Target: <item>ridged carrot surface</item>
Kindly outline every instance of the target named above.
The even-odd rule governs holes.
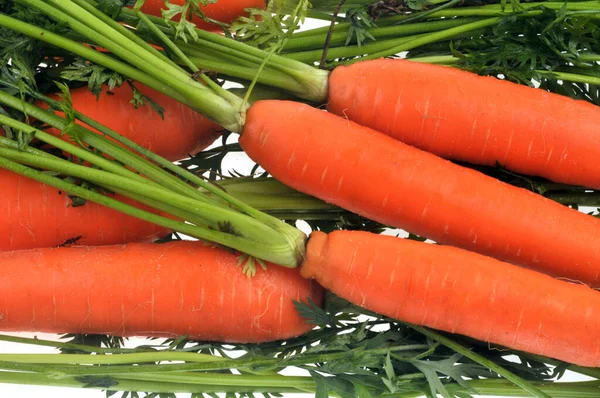
[[[238,257],[229,250],[209,246],[203,242],[180,241],[160,245],[137,243],[125,245],[98,247],[75,247],[8,252],[0,253],[0,291],[11,293],[0,296],[0,331],[33,331],[59,333],[83,333],[139,336],[176,337],[186,335],[193,339],[227,342],[258,342],[289,338],[311,330],[311,325],[299,316],[292,301],[311,299],[317,303],[321,302],[322,289],[315,283],[302,278],[298,270],[269,265],[268,273],[260,270],[254,278],[248,278],[238,265]]]
[[[165,158],[173,161],[186,158],[199,152],[211,144],[220,136],[223,129],[213,122],[186,106],[159,92],[138,83],[136,86],[142,93],[158,103],[164,110],[164,119],[148,104],[136,109],[131,102],[133,96],[131,87],[126,83],[111,90],[105,85],[98,99],[87,87],[72,89],[71,94],[74,109],[89,117],[129,139]],[[62,131],[49,128],[48,132],[56,136],[60,136]],[[62,136],[68,140],[67,135]]]
[[[376,131],[310,106],[289,101],[258,101],[250,107],[240,143],[250,157],[283,183],[300,191],[387,225],[398,227],[441,243],[460,247],[513,263],[525,265],[549,274],[577,280],[600,288],[600,220],[556,203],[524,189],[520,189],[405,144]]]
[[[206,16],[217,21],[225,23],[230,23],[240,17],[249,15],[245,10],[249,8],[259,8],[264,9],[266,5],[265,0],[218,0],[217,2],[200,7]],[[162,13],[161,10],[166,10],[165,0],[146,0],[141,10],[150,15],[161,17]],[[221,30],[218,26],[206,22],[199,17],[193,16],[191,20],[201,29],[210,30]],[[175,5],[184,5],[186,0],[170,0],[169,2]]]
[[[494,165],[498,163],[511,170],[530,175],[541,176],[557,182],[600,188],[600,135],[597,130],[600,123],[600,108],[590,103],[501,80],[494,77],[486,77],[449,67],[399,60],[383,59],[336,67],[329,78],[329,111],[384,133],[401,141],[445,158],[465,161],[475,164]]]
[[[138,241],[149,242],[167,235],[170,231],[164,228],[121,213],[92,202],[79,207],[73,207],[71,199],[64,193],[54,188],[0,168],[0,251],[16,250],[58,246],[68,242],[84,245],[109,245]],[[119,199],[129,203],[134,203],[127,199],[115,196]]]
[[[328,235],[320,232],[313,233],[308,243],[307,258],[301,269],[302,276],[314,279],[337,295],[372,311],[406,322],[464,335],[515,349],[546,356],[584,366],[600,367],[600,293],[588,287],[555,279],[546,275],[453,247],[434,245],[359,231],[336,231]]]

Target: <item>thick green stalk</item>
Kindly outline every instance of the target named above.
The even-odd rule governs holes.
[[[274,55],[268,61],[267,67],[275,70],[279,70],[285,73],[292,78],[298,80],[303,88],[302,98],[318,102],[322,102],[326,99],[327,91],[327,82],[328,72],[299,63],[282,56]],[[214,49],[216,51],[226,52],[235,57],[251,61],[258,67],[266,57],[266,52],[254,47],[231,39],[221,35],[212,33],[197,29],[195,32],[199,39],[195,42],[199,49],[206,47]],[[121,13],[121,21],[130,23],[136,25],[139,20],[133,11],[126,8]],[[174,23],[166,23],[163,19],[149,16],[148,17],[151,21],[160,27],[166,28],[165,33],[169,33]]]
[[[179,68],[179,66],[159,51],[140,38],[132,32],[116,21],[100,11],[85,0],[71,0],[75,3],[115,30],[129,39],[148,52],[159,58],[165,62],[176,68]]]
[[[174,67],[148,52],[89,13],[69,0],[49,0],[51,4],[56,4],[63,9],[68,11],[68,15],[40,0],[17,0],[37,8],[57,20],[69,24],[72,28],[92,41],[98,42],[102,46],[113,52],[136,67],[160,81],[179,95],[178,100],[199,111],[222,126],[237,133],[242,130],[243,118],[237,113],[242,100],[232,95],[219,95],[212,93],[211,89],[192,79],[192,76]],[[102,58],[99,63],[104,66],[111,67],[102,63]],[[89,25],[93,26],[94,30],[90,29]],[[79,22],[84,20],[86,24]]]
[[[0,157],[0,167],[4,168],[58,189],[114,209],[121,212],[199,239],[215,242],[276,264],[288,267],[296,267],[304,256],[304,246],[297,242],[293,246],[289,237],[285,235],[279,236],[277,242],[266,243],[217,231],[210,230],[170,219],[126,204],[120,201],[64,181],[15,162],[4,157]],[[150,191],[159,192],[159,201],[165,199],[164,193],[170,191],[152,189],[149,184],[143,184],[108,173],[72,164],[66,161],[60,163],[52,159],[35,157],[23,152],[0,148],[0,153],[19,159],[21,162],[25,159],[33,164],[55,165],[57,170],[68,170],[67,174],[77,175],[83,178],[92,175],[101,175],[100,183],[111,184],[111,181],[116,181],[113,185],[125,184],[129,190],[143,188],[141,195],[148,196]],[[177,202],[185,201],[185,197],[171,193],[168,197],[179,197]],[[194,211],[206,210],[206,204],[201,204]],[[246,225],[254,225],[251,221],[239,229],[253,230]],[[222,207],[212,206],[216,210],[223,211]],[[257,236],[255,232],[249,236]],[[79,168],[86,169],[79,172]]]
[[[214,225],[224,225],[230,222],[247,242],[268,246],[277,246],[277,243],[282,241],[281,235],[267,226],[248,216],[220,206],[198,201],[165,189],[148,181],[137,181],[108,172],[74,164],[60,159],[42,158],[20,151],[0,147],[0,156],[25,164],[46,169],[79,178],[100,185],[118,189],[125,193],[133,193],[154,201],[160,202],[201,218]],[[274,261],[264,248],[255,249],[246,248],[245,253],[252,255],[260,254],[259,258],[269,261]],[[286,263],[280,265],[291,265],[288,258]],[[240,250],[238,245],[230,247]]]
[[[148,74],[130,66],[107,55],[89,48],[79,43],[49,31],[16,19],[0,13],[0,25],[28,36],[48,43],[84,58],[92,62],[106,67],[114,71],[130,78],[167,95],[176,100],[189,105],[183,97],[167,85]]]
[[[36,138],[75,156],[118,175],[140,181],[145,181],[145,179],[139,175],[112,161],[97,155],[90,151],[69,143],[59,138],[53,136],[43,131],[36,129],[31,126],[4,115],[0,113],[0,125],[5,125],[20,131],[29,132],[33,132]],[[3,94],[0,91],[0,96]]]

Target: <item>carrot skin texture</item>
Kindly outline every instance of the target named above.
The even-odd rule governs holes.
[[[314,231],[308,243],[307,258],[301,269],[302,276],[314,279],[337,295],[372,311],[406,322],[464,335],[515,349],[559,359],[583,366],[600,367],[600,293],[586,286],[562,281],[540,273],[457,248],[429,244],[359,231],[336,231],[329,234]]]
[[[600,220],[566,207],[526,190],[509,185],[470,169],[459,166],[434,155],[404,144],[376,131],[332,114],[298,103],[286,101],[258,101],[247,112],[247,123],[239,141],[247,154],[280,181],[300,191],[387,225],[401,228],[440,243],[459,247],[557,276],[573,279],[600,288]]]
[[[125,243],[133,241],[149,242],[170,234],[168,229],[146,222],[92,202],[87,202],[81,207],[72,207],[72,201],[64,192],[60,193],[54,188],[4,169],[0,169],[0,241],[0,251],[6,251],[58,246],[76,239],[76,244],[87,245],[108,245]],[[116,198],[130,204],[135,204],[131,200],[115,195]],[[136,204],[141,209],[149,208]]]
[[[177,337],[187,335],[192,339],[228,342],[259,342],[289,338],[306,332],[313,327],[298,315],[292,300],[306,300],[310,298],[320,304],[323,291],[315,282],[303,279],[297,269],[289,269],[270,264],[267,271],[259,270],[254,278],[246,277],[238,265],[237,255],[225,249],[214,247],[199,241],[179,241],[162,244],[133,243],[118,246],[49,248],[0,253],[0,289],[4,292],[13,292],[0,298],[0,330],[63,333],[85,333],[135,336]]]
[[[145,95],[155,101],[164,108],[164,119],[149,105],[145,104],[137,110],[130,102],[133,97],[131,88],[127,83],[111,90],[105,85],[98,99],[86,86],[70,90],[74,109],[91,118],[142,146],[171,161],[183,159],[200,152],[211,144],[220,136],[223,129],[213,122],[188,107],[153,89],[136,83],[136,87]],[[46,131],[56,136],[62,136],[66,141],[70,138],[57,129],[51,128]]]
[[[557,182],[600,189],[600,168],[597,160],[600,155],[600,136],[597,127],[600,123],[600,107],[587,102],[506,81],[453,68],[401,60],[382,59],[338,67],[330,74],[328,111],[379,131],[408,144],[449,159],[465,161],[470,163],[494,166],[498,163],[511,170],[524,174],[541,176]]]
[[[234,21],[239,17],[248,16],[248,12],[244,11],[248,8],[256,8],[265,9],[267,3],[263,0],[219,0],[215,3],[200,7],[206,17],[228,24]],[[167,9],[164,0],[146,0],[141,10],[143,12],[153,16],[162,17],[162,11]],[[198,28],[206,30],[222,30],[219,26],[209,23],[194,15],[191,20]],[[184,5],[187,0],[170,0],[170,3],[177,5]],[[179,21],[179,17],[173,20]]]

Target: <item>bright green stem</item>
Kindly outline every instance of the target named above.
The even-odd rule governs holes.
[[[212,384],[185,383],[180,376],[174,375],[174,379],[180,381],[170,382],[159,381],[122,377],[116,375],[109,378],[98,378],[94,384],[94,379],[71,377],[62,377],[57,374],[50,373],[10,372],[0,372],[0,383],[27,385],[47,386],[81,388],[103,390],[128,391],[166,393],[234,393],[245,392],[250,393],[254,392],[261,393],[293,393],[304,392],[306,383],[301,383],[300,388],[259,386],[255,380],[248,381],[253,386],[245,386],[244,379],[245,375],[239,376],[234,382],[239,384],[224,385],[220,382]],[[223,374],[213,374],[214,381],[223,380]]]
[[[66,50],[72,53],[87,59],[92,62],[106,67],[156,90],[161,92],[179,101],[187,104],[186,100],[170,87],[154,77],[113,58],[100,52],[91,49],[79,43],[41,28],[26,23],[0,13],[0,25],[36,39],[40,40]]]
[[[531,383],[512,373],[488,359],[474,352],[445,336],[430,329],[414,325],[408,325],[420,333],[448,347],[466,357],[498,374],[530,394],[536,397],[543,398],[551,398],[550,396],[542,391]]]
[[[9,364],[12,369],[19,369],[18,365],[31,363],[28,357],[32,355],[38,356],[46,355],[46,366],[52,366],[53,371],[67,375],[121,375],[147,373],[195,371],[215,371],[236,369],[240,370],[278,368],[282,366],[292,366],[327,362],[337,360],[350,359],[356,356],[373,355],[385,355],[389,352],[397,352],[427,349],[426,345],[419,344],[417,345],[404,345],[389,347],[366,349],[362,347],[342,352],[298,355],[284,361],[280,358],[264,357],[253,356],[248,358],[228,359],[210,362],[174,364],[167,364],[151,365],[141,364],[133,366],[125,365],[115,367],[108,365],[89,366],[71,365],[58,358],[54,360],[50,358],[55,354],[10,354],[10,361],[4,361],[4,355],[0,353],[0,368],[7,369]],[[81,355],[78,361],[74,356],[70,359],[79,364],[90,360],[88,355]]]
[[[394,46],[383,51],[372,53],[358,60],[352,60],[348,62],[348,64],[356,62],[360,60],[367,60],[390,56],[396,54],[428,44],[443,40],[446,40],[471,31],[474,31],[494,25],[500,22],[503,18],[490,18],[466,24],[460,26],[433,33],[426,34],[425,36]]]
[[[248,216],[223,207],[201,202],[162,188],[148,181],[136,181],[108,172],[74,164],[60,159],[42,158],[20,151],[0,147],[0,155],[14,161],[76,177],[103,186],[118,188],[123,192],[130,192],[154,201],[161,202],[167,205],[192,214],[205,220],[214,225],[224,225],[230,222],[247,242],[270,246],[282,240],[281,235],[277,232]],[[264,249],[258,251],[249,248],[244,252],[251,255],[261,254],[259,258],[269,261],[273,261],[267,253],[263,253]],[[238,245],[229,247],[240,250]],[[223,234],[227,238],[231,238],[231,235]]]
[[[446,29],[453,27],[462,25],[474,21],[473,17],[472,18],[456,19],[427,22],[404,25],[389,26],[378,28],[373,28],[368,31],[371,36],[376,40],[391,38],[395,38]],[[303,37],[294,38],[293,35],[283,49],[283,53],[297,52],[312,49],[322,49],[325,43],[325,36]],[[347,45],[348,32],[335,30],[329,43],[331,47]],[[357,43],[354,38],[351,43]]]
[[[139,352],[105,355],[69,354],[0,354],[0,361],[7,363],[11,362],[23,364],[41,364],[64,365],[68,364],[75,365],[116,365],[159,362],[172,361],[183,361],[189,363],[217,363],[228,360],[225,358],[207,354],[182,352],[166,350],[157,352]]]
[[[55,4],[67,13],[65,13],[40,0],[18,0],[37,8],[56,20],[69,24],[76,31],[91,41],[99,44],[166,85],[179,94],[178,100],[199,111],[222,126],[232,131],[237,132],[241,131],[243,119],[237,112],[241,103],[240,99],[232,95],[226,94],[222,96],[214,94],[209,88],[191,78],[192,76],[155,56],[106,24],[69,0],[49,0],[48,3]],[[111,66],[98,62],[102,65],[109,67]],[[88,28],[93,25],[93,29]]]
[[[427,38],[431,33],[423,33],[413,36],[401,37],[397,39],[372,42],[368,44],[350,46],[334,47],[328,49],[327,58],[331,59],[360,56],[377,52],[381,52],[385,51],[391,47],[395,47],[406,44],[418,39]],[[320,59],[324,50],[312,50],[302,52],[285,54],[289,58],[300,62],[312,64]]]
[[[34,137],[57,148],[72,154],[72,155],[87,161],[118,175],[140,181],[146,181],[143,177],[129,170],[114,162],[93,153],[85,149],[78,147],[44,132],[24,123],[18,121],[0,113],[0,125],[5,125],[20,131],[29,132],[34,132]],[[0,90],[0,96],[4,95]]]
[[[64,181],[5,158],[0,157],[0,167],[7,169],[69,193],[114,209],[121,212],[202,240],[218,243],[270,262],[287,267],[294,267],[298,265],[304,254],[303,247],[297,242],[293,246],[287,236],[277,236],[277,241],[266,243],[217,231],[202,228],[155,214],[124,203],[120,201]],[[158,193],[159,198],[152,198],[159,201],[173,198],[177,198],[177,204],[185,206],[190,199],[165,190],[154,188],[149,184],[144,184],[120,177],[110,173],[72,164],[70,162],[32,156],[24,152],[0,148],[0,153],[33,164],[47,166],[70,175],[78,176],[87,180],[96,180],[100,184],[120,186],[124,184],[130,192],[141,188],[143,192],[137,193],[149,197]],[[208,205],[200,203],[191,211],[209,213]],[[249,226],[256,225],[251,220],[241,220],[249,223],[235,226],[239,229],[253,231]],[[209,210],[223,214],[223,208],[213,205]],[[239,214],[232,212],[230,219],[240,219]],[[215,219],[214,215],[208,215],[211,220]],[[260,230],[269,230],[263,226]]]
[[[60,342],[35,338],[29,338],[7,335],[0,335],[0,341],[20,344],[24,344],[47,347],[51,347],[59,349],[93,353],[102,353],[106,354],[111,353],[129,353],[139,351],[139,349],[125,348],[106,348],[80,344]]]
[[[299,63],[282,56],[274,55],[268,61],[267,68],[283,72],[290,77],[298,81],[302,90],[298,95],[302,98],[313,101],[322,102],[327,98],[327,82],[328,72]],[[199,39],[195,43],[200,52],[205,48],[211,49],[213,51],[225,53],[235,57],[252,62],[255,67],[251,70],[255,72],[267,55],[267,52],[246,44],[231,39],[221,35],[204,31],[197,29],[196,33]],[[136,16],[134,11],[124,8],[121,14],[123,21],[131,23],[135,25],[140,20]],[[149,19],[159,27],[168,28],[173,26],[173,23],[166,23],[160,18],[148,16]],[[192,55],[182,47],[183,51],[188,56]],[[196,54],[196,58],[200,58],[200,55]],[[179,47],[182,44],[177,41]]]
[[[159,51],[140,38],[132,32],[119,23],[100,11],[85,0],[71,0],[75,3],[115,30],[129,39],[149,53],[160,58],[163,62],[169,63],[176,68],[180,67]]]
[[[135,11],[137,15],[140,19],[158,38],[162,43],[167,45],[167,46],[191,71],[195,73],[199,71],[198,67],[192,63],[189,59],[159,28],[153,23],[149,19],[145,14],[140,11]],[[144,41],[140,39],[134,35],[137,38],[142,41]]]
[[[180,193],[190,195],[200,200],[207,200],[204,196],[199,194],[195,189],[176,177],[168,173],[139,156],[97,134],[75,124],[71,130],[83,142],[116,159],[123,164],[128,166],[162,186],[172,189]],[[0,115],[0,122],[22,131],[35,131],[35,137],[78,158],[85,160],[105,170],[140,181],[148,180],[116,163],[90,151],[74,145],[47,133],[2,115]],[[66,120],[52,113],[25,102],[21,101],[17,98],[0,91],[0,103],[4,104],[22,112],[34,118],[61,130],[65,129],[68,124]],[[60,103],[56,101],[50,101],[55,106],[60,107]]]

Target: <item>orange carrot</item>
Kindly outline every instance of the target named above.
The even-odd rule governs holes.
[[[313,278],[337,295],[372,311],[403,321],[472,337],[480,340],[585,366],[600,367],[600,293],[586,286],[561,281],[542,274],[457,248],[434,245],[359,231],[337,231],[328,235],[314,231],[308,242],[307,258],[300,271],[304,277]]]
[[[247,9],[252,8],[258,8],[265,9],[266,5],[265,0],[218,0],[217,2],[200,7],[205,16],[214,20],[228,24],[240,17],[248,15]],[[164,0],[146,0],[141,11],[147,14],[159,17],[162,17],[162,11],[167,9]],[[220,30],[220,28],[214,24],[208,23],[201,18],[194,15],[190,20],[200,28],[206,30]],[[187,0],[170,0],[169,2],[175,5],[184,5]],[[173,20],[179,20],[177,17]]]
[[[557,182],[600,188],[600,174],[597,160],[600,156],[600,135],[597,130],[600,123],[600,108],[587,102],[500,80],[494,77],[485,77],[453,68],[407,61],[384,59],[337,67],[329,78],[329,111],[384,133],[403,142],[446,158],[486,165],[500,164],[511,170],[530,175],[541,176]]]
[[[171,231],[164,228],[121,213],[92,202],[87,202],[83,206],[73,207],[71,199],[65,194],[51,187],[21,176],[8,170],[0,169],[0,241],[0,251],[28,249],[42,247],[51,247],[71,243],[90,245],[107,245],[138,241],[150,242],[166,235]],[[135,204],[131,200],[116,195],[115,198],[130,204]],[[146,207],[136,204],[140,208],[150,210]]]
[[[322,290],[317,284],[302,278],[298,270],[270,265],[267,273],[260,270],[254,278],[248,278],[241,272],[236,255],[225,249],[212,247],[203,242],[178,241],[160,245],[136,243],[121,246],[50,248],[0,253],[0,291],[12,293],[0,296],[0,330],[63,333],[83,333],[137,336],[176,337],[186,335],[190,338],[226,342],[259,342],[289,338],[307,332],[312,327],[302,319],[294,308],[293,300],[321,302]]]
[[[132,97],[132,88],[126,84],[112,90],[105,86],[98,100],[86,87],[70,90],[74,109],[91,118],[142,146],[169,160],[179,160],[195,154],[206,148],[219,137],[223,129],[203,116],[184,105],[161,93],[138,83],[136,86],[142,93],[155,101],[164,108],[164,120],[148,103],[137,110],[131,103]],[[60,130],[52,128],[47,131],[56,136],[62,134]],[[67,135],[62,136],[68,140]]]
[[[376,131],[307,105],[286,101],[257,101],[249,110],[240,142],[247,154],[281,182],[300,191],[387,225],[398,227],[441,243],[460,247],[516,264],[521,264],[552,275],[574,279],[600,288],[600,220],[556,203],[531,192],[506,184],[476,171],[456,165],[434,155],[404,144]]]

